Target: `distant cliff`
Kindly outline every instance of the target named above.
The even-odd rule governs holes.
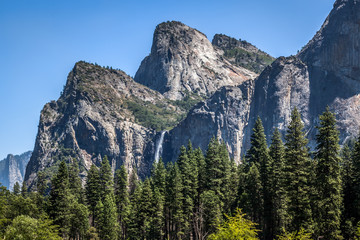
[[[14,155],[10,154],[4,159],[0,161],[0,183],[4,186],[11,190],[12,190],[15,183],[17,182],[21,185],[24,179],[24,178],[26,167],[30,159],[32,153],[33,152],[29,151],[19,155]]]

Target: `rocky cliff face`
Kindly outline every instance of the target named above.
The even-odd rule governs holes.
[[[360,125],[360,101],[359,103],[360,93],[360,1],[356,0],[336,0],[334,7],[321,28],[314,37],[302,50],[297,56],[308,66],[309,72],[311,93],[309,106],[310,112],[314,118],[328,106],[336,113],[338,122],[339,129],[341,133],[341,139],[344,140],[357,134]]]
[[[69,74],[67,84],[59,100],[51,102],[45,105],[41,113],[40,122],[34,152],[28,165],[25,178],[29,186],[33,185],[36,180],[36,172],[45,170],[49,176],[53,168],[63,159],[70,161],[69,158],[76,158],[79,162],[81,173],[83,177],[92,164],[99,165],[103,157],[107,154],[113,170],[124,164],[130,172],[133,167],[139,168],[139,176],[147,175],[153,160],[154,142],[158,136],[154,124],[163,121],[170,121],[182,112],[178,107],[174,106],[160,94],[137,83],[122,71],[103,68],[99,66],[82,62],[78,62]],[[162,113],[163,118],[157,116],[158,113]],[[152,119],[152,124],[146,121]]]
[[[250,43],[246,41],[242,40],[238,40],[234,38],[221,34],[216,34],[212,40],[212,44],[223,51],[223,55],[231,64],[248,69],[256,73],[260,74],[264,70],[266,66],[270,65],[275,59],[268,54],[262,51]]]
[[[13,191],[13,187],[16,182],[17,182],[21,185],[24,179],[24,178],[26,167],[30,159],[32,153],[33,152],[29,151],[19,155],[15,155],[9,154],[6,158],[1,161],[0,162],[0,183],[4,186]]]
[[[223,99],[229,98],[227,91],[223,92],[222,98],[211,105],[206,104],[207,108],[197,105],[185,120],[170,133],[169,139],[170,143],[164,151],[173,153],[175,149],[186,143],[184,139],[192,139],[195,147],[199,146],[206,151],[205,138],[211,136],[216,136],[227,143],[231,156],[238,160],[240,156],[233,149],[242,150],[242,155],[249,146],[251,130],[257,117],[260,116],[263,122],[268,141],[275,127],[279,128],[284,135],[289,122],[292,109],[296,106],[300,111],[307,135],[310,141],[310,147],[314,148],[315,144],[316,126],[318,122],[318,117],[328,105],[336,114],[341,143],[352,137],[357,135],[360,124],[360,90],[359,86],[360,80],[359,67],[360,61],[360,0],[339,0],[334,4],[334,8],[320,30],[298,55],[286,58],[282,57],[266,68],[254,82],[253,93],[249,95],[249,100],[245,108],[235,104],[229,106],[226,111],[219,110]],[[240,129],[232,126],[230,131],[235,132],[242,136],[241,140],[234,140],[226,136],[228,125],[222,125],[214,119],[229,119],[238,108],[242,109],[240,113],[246,113],[247,117],[243,119],[241,114],[236,115],[235,119],[239,119],[236,125],[245,126]],[[217,36],[212,43],[223,49],[232,49],[236,46],[242,48],[241,44],[235,40],[222,36]],[[203,132],[207,134],[199,143],[197,139]],[[197,111],[203,113],[196,116]],[[220,95],[218,91],[214,96]],[[198,127],[202,131],[196,131]]]
[[[182,145],[186,146],[189,139],[195,147],[200,147],[204,152],[212,136],[216,136],[226,142],[230,155],[236,162],[240,162],[242,149],[245,136],[249,134],[248,121],[249,122],[251,101],[253,96],[254,84],[254,80],[248,80],[239,86],[233,87],[224,87],[219,90],[209,99],[196,105],[190,112],[185,120],[167,134],[165,138],[163,158],[167,160],[175,160],[179,154],[179,150]]]
[[[135,81],[158,91],[168,98],[174,100],[180,100],[190,94],[193,94],[208,97],[218,89],[223,86],[235,86],[240,84],[246,80],[256,78],[255,73],[242,67],[238,67],[229,63],[226,59],[222,57],[222,52],[214,48],[213,46],[204,34],[179,22],[172,21],[160,24],[156,28],[153,39],[153,43],[150,55],[143,60],[135,76]]]

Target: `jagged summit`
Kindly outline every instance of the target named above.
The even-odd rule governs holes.
[[[208,97],[222,86],[231,85],[237,85],[248,79],[256,78],[256,74],[244,68],[234,66],[220,56],[223,55],[216,49],[213,46],[204,34],[199,31],[179,22],[173,21],[159,24],[156,28],[154,33],[153,42],[150,55],[143,60],[135,76],[135,81],[158,91],[168,98],[174,100],[180,100],[190,95],[204,96]]]
[[[154,143],[157,136],[157,129],[161,130],[177,123],[184,112],[180,107],[174,105],[159,93],[136,82],[122,71],[104,67],[84,62],[77,62],[68,76],[67,83],[60,98],[45,105],[41,113],[37,137],[34,150],[26,171],[25,179],[30,187],[34,187],[37,172],[56,167],[61,160],[78,159],[82,176],[86,176],[86,172],[92,164],[99,165],[104,155],[108,156],[113,170],[124,164],[129,171],[134,167],[138,168],[140,177],[148,173],[152,163],[154,148]],[[51,171],[47,171],[47,176],[51,177]]]
[[[265,68],[267,66],[273,62],[275,59],[268,54],[262,51],[255,46],[248,42],[243,40],[238,40],[223,34],[217,34],[213,37],[212,44],[217,47],[224,51],[224,57],[231,63],[237,66],[243,67],[250,70],[260,74]]]

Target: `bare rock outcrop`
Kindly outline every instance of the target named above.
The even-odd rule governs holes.
[[[159,24],[154,32],[153,43],[150,55],[143,60],[136,74],[134,80],[150,88],[158,91],[168,98],[174,100],[180,100],[189,95],[198,95],[208,97],[218,89],[223,86],[235,86],[240,84],[246,80],[255,78],[258,75],[247,69],[230,64],[226,59],[222,57],[222,53],[219,49],[215,49],[205,35],[199,31],[179,22],[173,21]]]

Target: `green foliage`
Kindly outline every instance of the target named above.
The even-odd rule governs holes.
[[[114,187],[113,176],[109,162],[107,156],[105,156],[101,164],[99,176],[100,176],[99,182],[100,184],[100,198],[101,196],[103,201],[105,197],[106,196],[114,193]]]
[[[13,194],[17,195],[20,194],[21,190],[20,189],[20,184],[17,182],[16,182],[13,187]]]
[[[97,204],[100,199],[100,177],[98,168],[93,164],[91,166],[87,176],[87,179],[85,187],[86,198],[86,202],[89,208],[90,212],[92,216],[92,225],[94,225],[94,221],[96,217],[95,211],[96,207]]]
[[[280,235],[279,235],[277,239],[280,240],[311,240],[311,232],[307,231],[302,228],[298,231],[295,231],[290,233],[286,232],[284,232]]]
[[[121,239],[126,239],[127,232],[127,225],[129,221],[130,208],[130,204],[129,193],[127,188],[128,184],[128,176],[126,170],[124,166],[122,166],[117,170],[115,174],[115,198],[117,209],[118,219],[120,226],[121,234],[120,232]]]
[[[99,217],[97,222],[97,226],[99,233],[100,238],[103,240],[114,240],[118,239],[118,228],[117,217],[116,206],[114,198],[115,197],[111,194],[107,194],[104,199],[104,201],[103,206],[101,202],[100,203],[99,208],[100,212],[99,213]]]
[[[309,229],[313,229],[312,211],[310,203],[311,190],[311,183],[309,182],[311,170],[312,171],[307,144],[308,143],[303,130],[303,125],[301,121],[300,114],[295,107],[291,115],[291,121],[288,127],[287,133],[285,137],[286,141],[285,146],[285,161],[286,183],[285,183],[288,201],[288,215],[290,220],[291,220],[289,228],[292,231],[298,231],[302,228]]]
[[[318,126],[317,142],[318,144],[316,148],[315,158],[317,161],[316,175],[317,205],[317,222],[319,231],[319,235],[324,236],[325,239],[339,239],[340,235],[340,219],[342,198],[341,193],[340,163],[339,150],[340,150],[338,132],[335,125],[336,122],[334,114],[330,112],[328,108],[320,117],[320,126]]]
[[[20,215],[13,220],[11,224],[7,227],[4,235],[4,239],[19,240],[58,240],[62,239],[57,235],[58,232],[57,227],[53,226],[51,221],[46,219],[42,220],[32,218],[24,215]]]
[[[165,129],[169,129],[173,127],[181,120],[182,116],[176,109],[168,108],[165,104],[161,103],[154,104],[149,102],[142,101],[138,99],[133,99],[131,100],[126,100],[125,103],[126,108],[131,111],[137,123],[144,126],[160,131]]]
[[[238,48],[234,48],[232,49],[228,49],[224,51],[224,56],[237,65],[243,67],[252,71],[260,74],[266,66],[271,64],[274,60],[272,57],[264,53],[255,53],[244,50],[246,49]]]
[[[273,134],[272,141],[269,150],[269,154],[272,160],[271,162],[270,185],[271,192],[270,196],[271,200],[271,215],[270,236],[273,237],[280,234],[281,230],[285,228],[288,222],[287,215],[287,209],[286,188],[285,183],[286,179],[285,170],[285,160],[284,158],[285,152],[283,143],[281,139],[281,134],[277,128],[276,128]]]
[[[256,224],[247,219],[240,209],[237,209],[234,216],[227,216],[227,220],[221,225],[218,227],[218,231],[215,233],[210,235],[208,239],[211,240],[227,240],[231,239],[248,240],[258,240],[258,234],[259,230],[256,229]]]

